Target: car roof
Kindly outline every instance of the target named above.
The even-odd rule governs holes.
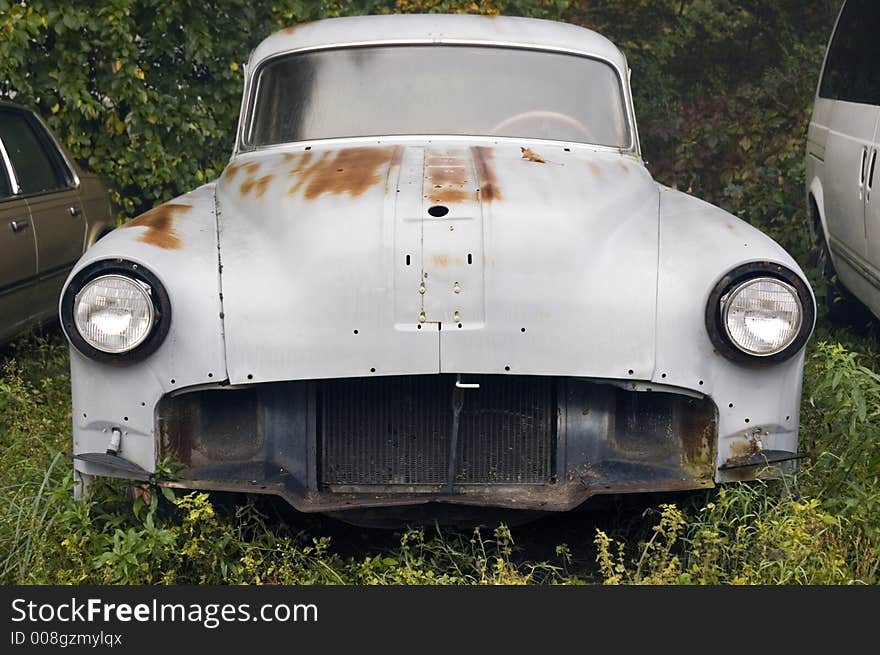
[[[251,54],[250,65],[255,66],[267,58],[296,50],[337,46],[373,44],[379,42],[415,42],[446,43],[479,42],[533,48],[571,51],[607,60],[625,74],[626,70],[625,58],[617,47],[608,39],[592,30],[566,23],[540,19],[503,16],[486,16],[455,14],[401,14],[334,18],[295,25],[276,32],[261,42]]]

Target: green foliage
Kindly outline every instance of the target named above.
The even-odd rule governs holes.
[[[638,543],[631,558],[624,542],[611,539],[601,530],[596,535],[597,559],[603,579],[608,584],[843,584],[867,580],[857,576],[861,571],[860,562],[852,557],[862,554],[845,541],[849,535],[848,524],[823,508],[817,499],[798,500],[791,496],[761,485],[735,485],[719,489],[711,501],[685,512],[673,505],[661,505],[659,521],[653,527],[650,539]]]
[[[51,340],[33,336],[14,345],[0,375],[0,518],[0,580],[24,579],[44,545],[56,529],[57,517],[51,501],[69,470],[69,460],[62,454],[69,446],[71,415],[66,350],[58,338]],[[22,367],[16,357],[26,354],[27,367]]]

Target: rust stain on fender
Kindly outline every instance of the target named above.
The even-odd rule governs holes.
[[[728,462],[735,462],[748,459],[762,450],[758,442],[753,439],[746,438],[733,441],[730,445],[730,457]]]
[[[589,165],[591,172],[598,177],[602,177],[602,170],[600,166],[598,164],[591,162]]]
[[[122,227],[144,227],[148,228],[138,237],[139,241],[165,249],[178,249],[183,244],[173,228],[174,219],[177,215],[185,213],[192,209],[191,205],[175,203],[167,203],[158,206],[144,213],[127,223]]]
[[[252,191],[254,191],[256,197],[261,198],[265,193],[270,183],[271,183],[275,176],[274,174],[268,174],[258,178],[250,178],[245,180],[241,185],[240,190],[242,195],[247,195]]]
[[[247,175],[253,176],[259,169],[261,165],[260,162],[251,162],[249,163],[237,163],[229,165],[223,173],[223,177],[227,178],[230,181],[235,178],[240,170],[244,170]]]
[[[238,172],[245,165],[242,163],[236,163],[228,165],[222,176],[230,180],[234,178]]]
[[[546,163],[545,159],[541,156],[532,150],[525,147],[521,147],[522,158],[529,161],[537,163]]]
[[[339,150],[333,153],[324,153],[315,163],[310,163],[311,152],[303,153],[298,167],[290,173],[298,178],[288,191],[293,196],[302,191],[305,199],[312,200],[324,194],[338,195],[347,194],[353,197],[359,196],[371,187],[381,182],[383,178],[381,168],[392,161],[396,149],[392,147],[359,147]]]
[[[480,182],[480,194],[483,201],[490,202],[494,200],[499,200],[502,198],[493,164],[493,153],[491,148],[484,146],[475,146],[471,148],[475,165]]]

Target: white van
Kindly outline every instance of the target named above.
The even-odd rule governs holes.
[[[820,265],[830,280],[837,276],[828,298],[833,296],[834,286],[843,287],[868,307],[875,315],[880,316],[880,173],[876,172],[880,135],[880,40],[877,34],[880,23],[880,3],[876,0],[846,0],[839,16],[829,45],[818,88],[808,135],[806,163],[806,187]]]

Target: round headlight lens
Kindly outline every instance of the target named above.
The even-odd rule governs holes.
[[[770,356],[782,351],[794,342],[799,334],[803,319],[803,309],[795,288],[779,279],[768,277],[760,277],[748,280],[738,285],[721,299],[723,328],[731,342],[744,352],[754,356]]]
[[[88,344],[100,351],[107,353],[125,353],[135,348],[143,342],[151,332],[154,322],[155,310],[151,299],[149,286],[139,281],[120,275],[105,275],[96,278],[85,284],[76,296],[74,302],[74,320],[77,331]]]

